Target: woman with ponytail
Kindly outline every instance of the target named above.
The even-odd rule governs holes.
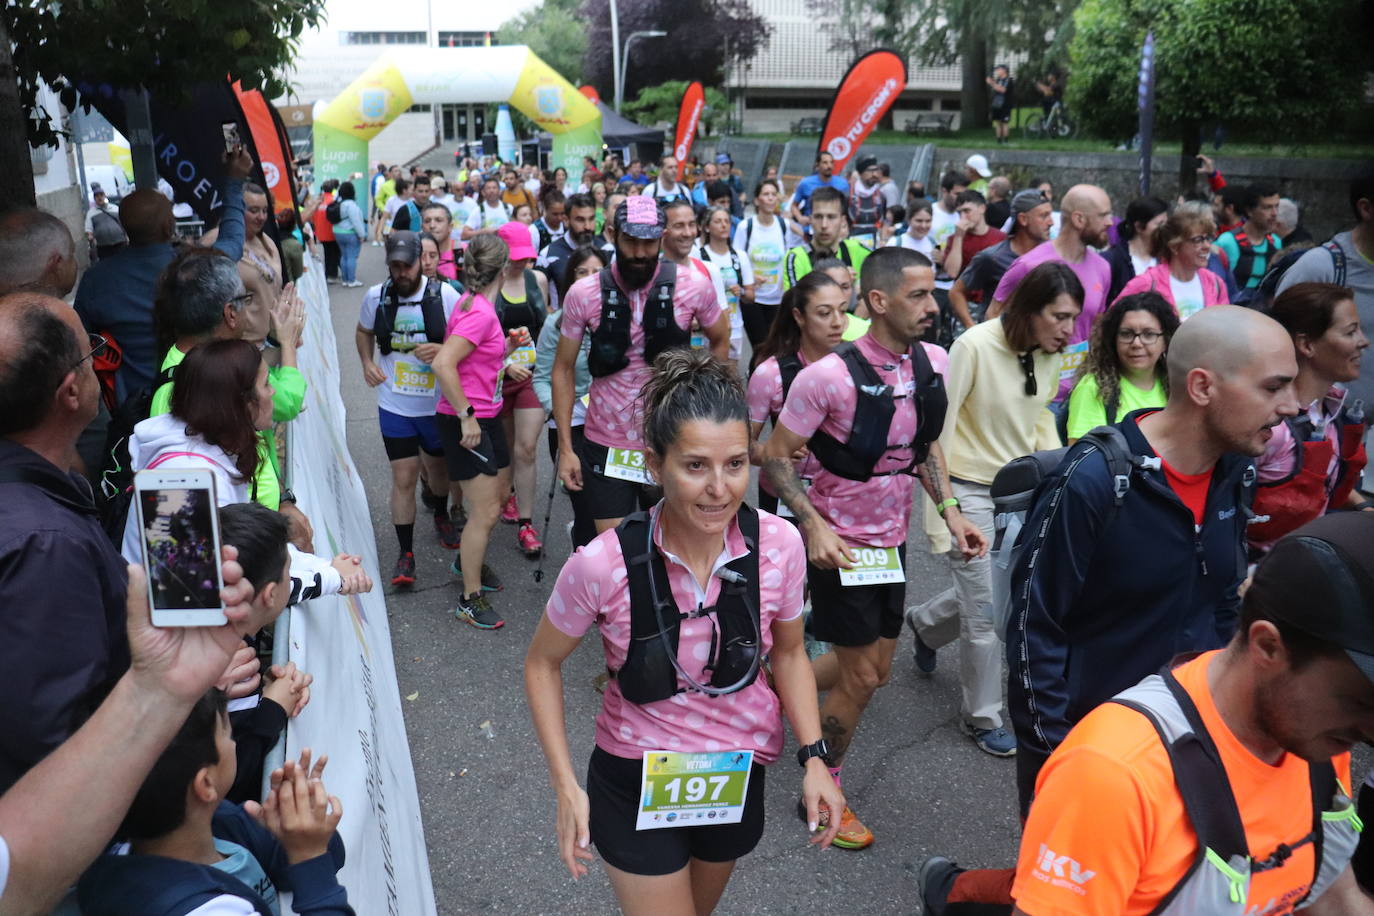
[[[432,365],[442,394],[436,406],[436,418],[451,482],[460,484],[469,504],[459,555],[452,571],[461,576],[462,593],[454,614],[461,620],[481,629],[496,629],[505,623],[486,598],[486,593],[501,590],[500,581],[484,562],[487,545],[511,484],[509,448],[500,419],[507,340],[492,302],[500,286],[509,255],[506,243],[496,234],[475,236],[465,251],[463,277],[469,289],[452,313],[446,329],[445,341]]]
[[[524,664],[526,693],[557,796],[556,833],[560,858],[575,879],[585,875],[594,843],[624,914],[695,916],[714,912],[737,860],[754,848],[763,832],[765,767],[783,752],[783,711],[802,746],[802,802],[814,844],[829,845],[840,823],[837,816],[820,829],[824,811],[844,811],[843,795],[825,767],[814,678],[804,649],[801,615],[806,553],[796,528],[742,503],[749,481],[749,434],[745,393],[736,375],[704,351],[673,349],[659,355],[642,393],[647,466],[664,496],[650,511],[633,514],[574,554],[563,567]],[[584,791],[574,768],[566,731],[561,666],[592,628],[597,628],[611,678],[606,688]],[[773,683],[759,668],[767,656]]]
[[[785,293],[768,335],[755,352],[756,367],[748,382],[747,394],[753,463],[761,465],[760,437],[765,422],[776,422],[793,379],[802,368],[822,358],[840,343],[848,314],[846,298],[839,284],[824,272],[813,270]],[[764,475],[760,475],[758,501],[760,507],[790,517],[790,512],[770,490]],[[808,483],[819,464],[808,454],[796,462],[798,477]]]

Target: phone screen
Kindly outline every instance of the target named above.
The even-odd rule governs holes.
[[[169,485],[141,487],[136,490],[150,600],[155,625],[204,625],[223,622],[217,519],[213,490],[207,486]],[[202,613],[185,615],[166,612],[212,612],[210,620]]]
[[[221,123],[222,131],[224,139],[226,152],[231,152],[242,145],[238,129],[237,123],[233,121],[226,121]]]

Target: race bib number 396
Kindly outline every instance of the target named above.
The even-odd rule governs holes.
[[[435,390],[435,378],[430,365],[397,360],[394,364],[394,371],[391,388],[396,394],[422,396],[432,395]]]

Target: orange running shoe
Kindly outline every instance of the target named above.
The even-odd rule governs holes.
[[[873,844],[875,838],[873,834],[854,814],[847,804],[841,818],[840,827],[832,843],[839,848],[858,850],[864,849]],[[819,815],[821,828],[828,825],[830,812],[822,803]],[[804,801],[799,799],[797,811],[801,820],[806,823],[806,811]]]

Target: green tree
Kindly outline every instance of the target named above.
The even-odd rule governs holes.
[[[34,202],[32,167],[26,143],[56,145],[58,133],[47,118],[58,113],[37,111],[37,93],[43,81],[55,89],[69,111],[79,103],[77,83],[118,88],[142,88],[164,98],[181,98],[189,87],[228,76],[272,99],[287,91],[283,73],[295,54],[301,33],[321,22],[326,0],[254,0],[250,3],[215,0],[110,0],[56,3],[49,0],[8,0],[0,20],[0,202]]]
[[[1232,131],[1260,130],[1272,137],[1277,130],[1315,137],[1339,127],[1360,103],[1369,50],[1362,46],[1359,0],[1086,0],[1075,16],[1076,31],[1070,49],[1072,76],[1067,85],[1067,100],[1078,124],[1095,134],[1112,139],[1132,136],[1136,130],[1138,63],[1147,30],[1153,30],[1155,54],[1155,136],[1182,140],[1179,174],[1181,192],[1193,189],[1196,177],[1194,165],[1204,126],[1220,122]]]
[[[683,94],[689,82],[681,80],[675,80],[639,90],[636,98],[625,102],[622,107],[622,114],[640,123],[651,125],[666,122],[675,128]],[[722,125],[729,116],[729,106],[724,93],[715,87],[704,87],[705,107],[699,122],[699,130],[704,135],[714,134],[718,126]]]
[[[494,37],[496,44],[524,44],[562,76],[576,86],[582,83],[582,65],[587,46],[587,32],[585,24],[577,15],[577,4],[561,0],[545,0],[540,4],[508,21],[499,28]]]

